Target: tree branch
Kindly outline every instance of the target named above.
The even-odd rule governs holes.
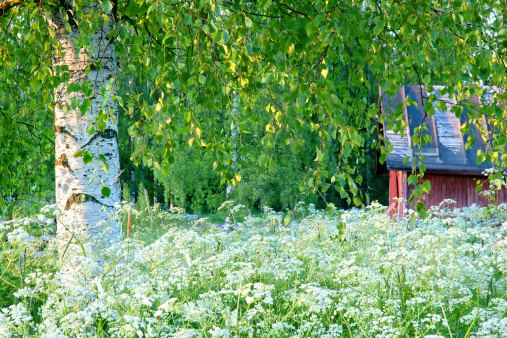
[[[310,17],[305,13],[298,11],[283,3],[280,3],[279,5],[280,9],[282,7],[284,7],[291,11],[304,16],[309,19]]]

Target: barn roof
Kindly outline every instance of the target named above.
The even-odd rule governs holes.
[[[485,115],[477,119],[478,123],[471,123],[471,119],[478,115],[467,110],[480,106],[485,102],[490,102],[492,94],[499,91],[499,88],[483,87],[484,95],[480,96],[470,96],[457,101],[457,95],[442,95],[439,91],[444,87],[440,86],[433,86],[434,91],[429,93],[426,87],[403,85],[396,93],[396,97],[391,97],[380,90],[380,100],[382,112],[390,117],[392,111],[396,111],[396,105],[403,104],[403,117],[406,123],[404,138],[387,128],[387,121],[384,125],[383,131],[385,137],[394,147],[386,161],[388,170],[411,170],[411,162],[403,163],[407,155],[411,158],[415,155],[411,145],[409,137],[414,135],[415,130],[424,121],[427,127],[423,134],[431,136],[432,141],[423,146],[418,152],[423,156],[427,171],[461,171],[479,173],[493,165],[484,161],[479,166],[476,161],[477,151],[481,148],[485,153],[488,145],[483,138],[483,134],[477,124],[487,132],[488,126]],[[433,103],[435,113],[428,117],[424,110],[424,104],[430,94],[435,94],[438,100]],[[457,104],[464,106],[463,111],[459,119],[451,111],[451,107]],[[473,129],[464,135],[461,130],[461,126],[466,122],[470,123]],[[466,149],[465,145],[470,136],[475,137],[475,143],[470,149]],[[436,107],[439,100],[444,101],[447,107],[446,111],[442,111]],[[411,98],[417,105],[406,105],[407,98]]]

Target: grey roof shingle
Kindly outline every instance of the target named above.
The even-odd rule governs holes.
[[[434,92],[429,94],[425,86],[411,86],[403,85],[396,93],[394,98],[380,91],[381,110],[390,117],[392,111],[396,111],[396,105],[403,104],[403,117],[406,123],[404,138],[387,128],[388,121],[384,125],[384,136],[395,148],[387,157],[387,169],[392,170],[411,170],[411,162],[403,163],[405,156],[413,157],[414,153],[409,137],[414,135],[416,129],[424,121],[427,125],[422,135],[430,135],[432,140],[420,148],[420,152],[424,157],[424,162],[428,171],[457,171],[480,172],[493,166],[489,163],[484,162],[478,165],[476,161],[477,151],[481,149],[486,152],[489,142],[484,141],[482,135],[492,132],[488,128],[486,116],[477,117],[477,107],[481,106],[483,102],[490,102],[492,93],[500,90],[496,88],[484,87],[486,94],[481,96],[472,96],[458,100],[456,95],[441,95],[439,91],[443,86],[433,86]],[[424,104],[430,94],[435,94],[438,100],[433,103],[436,112],[430,117],[425,113]],[[451,111],[451,106],[457,104],[463,107],[463,111],[459,118]],[[465,122],[469,122],[473,129],[463,135],[461,127]],[[437,108],[437,103],[440,99],[446,103],[447,111],[442,111]],[[470,137],[475,137],[475,143],[470,149],[466,149],[465,145]],[[417,105],[406,105],[407,98],[411,98]],[[471,119],[475,119],[477,123],[471,123]]]

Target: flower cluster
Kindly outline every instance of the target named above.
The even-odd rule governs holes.
[[[206,226],[168,226],[161,237],[149,244],[131,238],[115,244],[103,254],[103,262],[98,263],[90,257],[75,257],[75,268],[70,275],[64,275],[56,269],[53,274],[39,270],[27,271],[15,295],[17,301],[0,311],[0,337],[23,337],[29,335],[44,337],[234,337],[453,337],[467,334],[471,337],[507,337],[507,226],[493,227],[484,226],[485,210],[475,206],[463,209],[450,209],[451,201],[444,201],[445,209],[432,209],[426,221],[412,218],[393,220],[383,214],[385,207],[374,203],[365,211],[355,209],[331,214],[318,211],[312,206],[298,205],[299,218],[281,227],[281,214],[267,208],[262,218],[246,217],[247,226],[226,231],[202,221]],[[24,230],[18,230],[8,241],[22,240]],[[500,206],[499,211],[505,215],[506,209]]]

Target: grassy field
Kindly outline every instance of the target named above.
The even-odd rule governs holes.
[[[208,219],[188,222],[185,215],[146,210],[135,216],[132,236],[104,253],[105,262],[97,265],[92,258],[79,257],[79,265],[70,282],[62,280],[55,241],[26,240],[33,228],[28,219],[12,222],[13,231],[5,235],[5,223],[0,230],[3,238],[0,251],[0,337],[331,337],[507,337],[507,225],[490,227],[491,209],[472,208],[453,210],[448,204],[433,210],[425,221],[414,218],[392,220],[383,214],[385,207],[374,204],[365,210],[322,212],[301,203],[287,225],[283,215],[268,209],[256,218],[231,205],[227,210],[229,221],[219,226]],[[38,223],[37,235],[52,234],[55,225]],[[493,209],[504,220],[506,209],[502,206]],[[45,217],[52,217],[52,208],[45,208]]]

